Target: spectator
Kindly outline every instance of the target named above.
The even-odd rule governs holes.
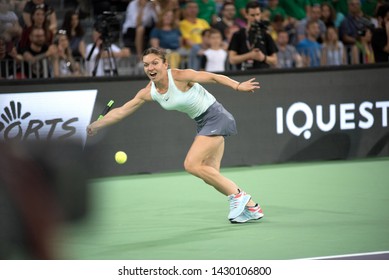
[[[285,11],[279,4],[279,0],[269,0],[269,3],[267,8],[270,12],[270,21],[273,21],[275,16],[277,15],[281,15],[285,20],[287,17],[287,15]]]
[[[236,8],[235,7],[233,3],[234,2],[230,2],[226,1],[223,5],[221,9],[221,17],[219,21],[212,25],[212,27],[220,31],[222,35],[223,41],[227,42],[228,41],[227,37],[227,33],[228,33],[227,29],[232,27],[235,26],[239,28],[238,24],[235,21]],[[235,30],[237,30],[236,27]]]
[[[277,39],[279,32],[285,29],[285,20],[283,16],[279,14],[277,14],[270,23],[270,25],[268,29],[268,33],[270,34],[274,41],[277,41]]]
[[[11,6],[9,2],[9,0],[0,0],[0,33],[8,43],[12,41],[17,40],[20,38],[22,32],[22,28],[20,27],[17,15],[12,11],[10,10]]]
[[[321,60],[321,45],[316,41],[317,37],[320,32],[319,25],[316,20],[309,20],[306,25],[306,33],[307,35],[305,39],[298,43],[296,47],[298,51],[302,57],[304,66],[309,67],[315,67],[320,66]]]
[[[372,46],[374,51],[375,61],[378,62],[389,62],[389,4],[385,4],[378,9],[377,14],[379,24],[380,24],[378,28],[374,29],[372,39]]]
[[[339,39],[337,29],[333,26],[328,26],[326,32],[324,43],[322,44],[322,48],[321,65],[343,65],[347,64],[347,59],[346,52],[345,48],[343,44]]]
[[[32,78],[45,78],[50,77],[51,67],[51,63],[50,61],[56,53],[57,49],[55,45],[48,46],[45,42],[46,42],[45,33],[44,29],[40,27],[33,27],[30,34],[30,44],[23,53],[23,57],[25,62],[25,70],[27,77]]]
[[[86,57],[86,49],[85,42],[83,38],[85,33],[82,26],[80,22],[79,14],[76,11],[70,10],[65,13],[63,23],[61,29],[66,31],[67,36],[70,44],[70,48],[72,52],[72,56],[78,61],[84,60]]]
[[[27,48],[30,44],[30,34],[32,29],[36,27],[39,28],[43,28],[45,32],[45,44],[47,45],[51,45],[54,37],[52,31],[48,28],[47,19],[43,7],[37,6],[33,11],[31,15],[31,21],[32,25],[28,27],[26,25],[23,29],[22,35],[19,44],[19,52],[23,53],[26,47]]]
[[[224,41],[227,46],[226,50],[227,49],[228,50],[229,45],[231,41],[232,37],[235,32],[239,31],[240,27],[236,25],[233,25],[231,26],[226,29],[225,28],[226,41]]]
[[[197,3],[199,8],[198,18],[199,18],[203,19],[207,21],[209,25],[211,25],[217,22],[216,5],[215,1],[213,0],[196,0]]]
[[[52,6],[51,6],[44,0],[31,0],[27,2],[23,10],[23,19],[25,26],[29,27],[32,26],[32,22],[31,15],[34,10],[38,7],[42,7],[43,8],[45,12],[45,16],[47,17],[48,27],[51,30],[52,34],[56,34],[57,28],[57,19],[56,14]]]
[[[28,0],[10,0],[11,10],[14,11],[18,18],[19,26],[20,24],[21,28],[24,28],[25,25],[23,19],[23,10],[27,1]]]
[[[364,29],[371,24],[369,20],[363,16],[363,13],[361,9],[361,5],[360,0],[348,0],[349,14],[345,18],[341,24],[339,31],[340,38],[347,48],[347,46],[350,50],[352,46],[356,43],[356,39],[358,35],[358,31],[360,31]]]
[[[277,46],[278,50],[277,55],[277,68],[294,68],[298,67],[298,68],[303,66],[302,58],[293,45],[289,44],[289,36],[287,30],[283,30],[278,32],[277,41]]]
[[[253,1],[248,3],[246,7],[247,21],[247,28],[242,28],[237,32],[234,33],[229,46],[229,61],[232,65],[236,65],[238,69],[243,70],[249,69],[266,68],[277,65],[277,48],[275,43],[271,36],[265,31],[261,24],[254,24],[260,22],[261,18],[261,10],[259,4],[255,1]]]
[[[320,18],[324,23],[326,27],[330,26],[334,26],[338,29],[340,26],[340,25],[344,18],[344,15],[338,12],[334,9],[332,5],[327,2],[323,2],[321,5],[321,16]]]
[[[216,6],[216,15],[220,16],[221,15],[221,11],[223,6],[225,2],[230,2],[230,0],[225,0],[227,1],[221,0],[215,0]]]
[[[269,4],[266,11],[270,13],[269,17],[270,23],[270,33],[274,41],[277,41],[277,37],[279,32],[284,30],[288,32],[289,39],[288,44],[297,44],[296,31],[296,19],[291,17],[287,15],[285,11],[280,5],[278,0],[269,0]]]
[[[177,23],[175,19],[173,10],[163,10],[159,16],[159,19],[157,23],[155,28],[153,28],[150,34],[150,43],[151,47],[160,48],[166,50],[168,63],[171,68],[179,68],[181,59],[180,54],[183,46],[181,33],[178,27]]]
[[[116,58],[125,58],[129,57],[131,53],[128,48],[120,48],[114,44],[106,44],[101,38],[101,34],[94,29],[92,35],[93,43],[87,45],[86,50],[87,60],[85,64],[86,71],[89,75],[94,76],[113,76],[117,74]]]
[[[362,9],[364,15],[370,18],[374,17],[376,13],[376,9],[379,2],[382,2],[379,0],[370,0],[366,1],[362,1],[361,9]]]
[[[348,1],[350,0],[332,0],[330,1],[332,5],[335,9],[337,13],[340,13],[344,15],[345,16],[349,14],[349,8]]]
[[[172,10],[174,15],[174,19],[177,25],[178,25],[180,20],[181,20],[181,12],[179,2],[179,0],[159,0],[158,2],[158,6],[157,10],[159,14],[160,13],[166,10]]]
[[[202,32],[206,29],[210,28],[208,22],[203,19],[198,18],[198,13],[199,11],[197,2],[192,1],[188,1],[185,6],[184,15],[184,19],[180,21],[179,26],[183,39],[184,45],[189,53],[188,67],[196,70],[200,70],[200,58],[198,57],[198,53],[201,49],[202,37]]]
[[[222,36],[219,30],[213,28],[209,30],[209,48],[203,51],[202,69],[209,72],[224,72],[226,64],[227,58],[227,51],[222,48],[223,41]]]
[[[306,36],[306,28],[307,22],[308,20],[317,22],[319,26],[319,31],[320,31],[317,38],[316,39],[319,43],[323,42],[324,37],[325,35],[326,27],[323,21],[320,19],[321,15],[321,9],[320,5],[315,5],[311,7],[310,14],[309,16],[301,20],[297,25],[297,30],[298,42],[302,41]]]
[[[355,44],[353,46],[351,51],[352,55],[352,64],[366,64],[375,63],[374,53],[371,42],[372,37],[372,33],[371,29],[367,28],[365,28],[365,29],[358,32],[357,40]]]
[[[260,6],[261,10],[265,10],[268,6],[269,4],[269,0],[257,0],[257,1]]]
[[[125,21],[122,28],[124,45],[131,50],[132,53],[136,53],[138,60],[141,61],[143,51],[148,45],[150,39],[149,36],[154,24],[158,20],[157,16],[156,7],[155,1],[141,0],[132,0],[127,7]]]
[[[235,7],[237,12],[235,17],[236,19],[236,23],[241,27],[245,27],[247,26],[246,17],[247,19],[246,9],[246,5],[252,0],[234,0]]]
[[[7,51],[7,45],[6,40],[4,36],[0,35],[0,79],[9,78],[14,72],[14,63],[13,58]]]
[[[309,9],[309,4],[310,4],[309,0],[280,0],[279,3],[280,7],[284,9],[288,16],[289,16],[298,20],[301,20],[307,17],[307,12]]]
[[[57,46],[57,53],[53,57],[52,61],[54,77],[62,77],[77,76],[81,76],[82,74],[81,68],[79,63],[74,60],[67,35],[65,30],[59,30],[53,43]]]

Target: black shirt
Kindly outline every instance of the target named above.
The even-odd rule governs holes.
[[[8,54],[7,54],[3,57],[5,58],[0,59],[0,77],[3,78],[8,78],[12,76],[14,76],[14,62],[13,57],[12,57]]]
[[[374,30],[373,29],[372,44],[373,50],[374,52],[375,62],[389,62],[389,53],[385,52],[384,49],[387,43],[387,37],[386,30],[382,28],[378,28]]]
[[[249,52],[250,43],[248,39],[247,32],[245,28],[241,28],[240,30],[234,33],[230,42],[228,50],[233,50],[239,55],[244,54]],[[267,33],[263,31],[262,38],[263,38],[262,42],[255,46],[255,47],[259,49],[267,56],[271,55],[279,51],[274,41],[271,36]],[[245,68],[251,69],[268,68],[271,66],[266,63],[254,60],[253,65]],[[237,69],[242,69],[242,64],[237,64]]]
[[[47,59],[42,59],[34,63],[31,63],[25,62],[25,72],[27,77],[29,78],[31,74],[31,78],[44,78],[45,71],[44,70],[44,60],[46,61],[47,65],[48,76],[50,77],[50,65],[48,60]],[[36,56],[44,53],[48,50],[48,46],[44,45],[39,52],[37,52],[31,49],[29,45],[24,52],[29,52],[32,56]]]

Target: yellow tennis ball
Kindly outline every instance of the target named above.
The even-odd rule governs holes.
[[[122,151],[118,151],[117,153],[116,151],[115,157],[115,161],[119,164],[124,164],[127,160],[127,155],[126,153]]]

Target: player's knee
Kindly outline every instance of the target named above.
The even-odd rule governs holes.
[[[196,176],[199,176],[199,169],[197,164],[192,161],[188,159],[187,158],[184,162],[184,169],[189,173]]]

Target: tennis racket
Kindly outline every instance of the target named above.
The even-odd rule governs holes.
[[[114,103],[114,100],[110,100],[107,104],[105,108],[104,108],[102,112],[99,116],[97,120],[99,120],[103,118],[111,109]]]

